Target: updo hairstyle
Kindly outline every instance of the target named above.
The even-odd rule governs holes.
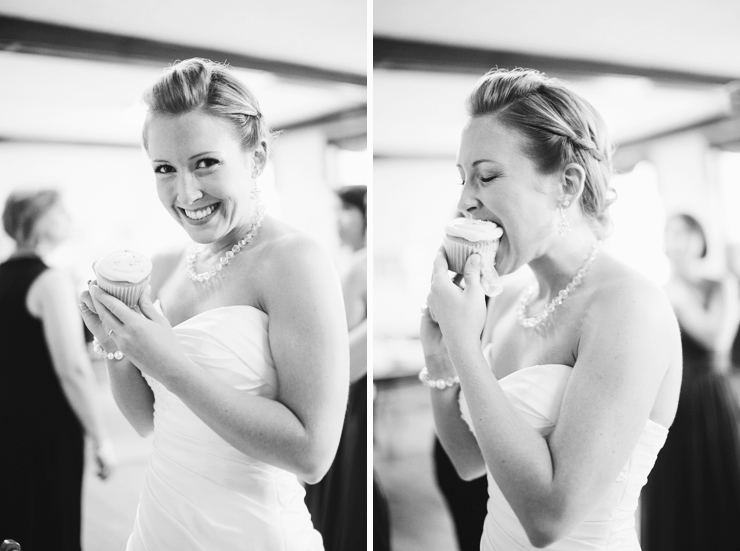
[[[61,202],[61,193],[54,189],[41,189],[37,190],[15,190],[6,199],[2,216],[4,231],[19,245],[28,245],[35,246],[40,238],[38,224],[50,210]]]
[[[355,208],[362,213],[365,226],[367,226],[367,215],[366,211],[367,199],[367,186],[359,185],[348,185],[338,189],[336,192],[337,196],[345,207]]]
[[[227,65],[199,58],[192,58],[175,64],[167,69],[154,85],[144,93],[143,100],[149,113],[143,128],[143,148],[148,149],[147,137],[148,123],[152,115],[179,115],[199,110],[230,122],[240,140],[245,151],[261,146],[266,154],[272,134],[264,120],[257,100],[248,89],[233,73]]]
[[[471,117],[493,115],[508,128],[518,131],[524,139],[524,152],[543,174],[550,174],[574,162],[585,170],[585,184],[580,200],[584,214],[599,223],[598,233],[603,233],[610,225],[607,209],[616,198],[614,190],[610,187],[613,147],[602,119],[590,103],[567,88],[561,81],[546,76],[538,71],[525,69],[503,70],[496,69],[489,72],[480,79],[468,100],[468,112]]]

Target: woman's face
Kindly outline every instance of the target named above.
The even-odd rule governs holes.
[[[463,131],[458,157],[458,167],[463,185],[462,194],[458,204],[459,211],[470,218],[492,221],[501,226],[504,231],[496,257],[496,267],[500,275],[510,273],[544,252],[549,242],[556,233],[558,175],[542,175],[522,149],[523,138],[515,131],[504,126],[492,115],[471,118]]]
[[[365,237],[365,222],[363,214],[361,210],[353,205],[347,204],[340,201],[337,210],[337,219],[338,233],[341,241],[345,244],[355,247],[359,247],[364,243]]]
[[[206,244],[215,243],[220,247],[227,247],[240,237],[252,219],[256,206],[250,198],[254,179],[259,173],[255,151],[244,151],[235,131],[227,121],[200,111],[194,111],[176,116],[156,115],[151,118],[148,127],[148,152],[156,178],[158,196],[169,213],[188,233],[195,242]]]
[[[55,248],[67,239],[71,232],[71,219],[65,207],[62,202],[58,202],[47,211],[37,222],[34,231],[38,242],[43,242],[44,246],[51,248]]]
[[[682,219],[679,216],[668,221],[665,232],[665,248],[667,257],[673,266],[679,268],[691,262],[699,259],[703,250],[704,244],[702,237]]]

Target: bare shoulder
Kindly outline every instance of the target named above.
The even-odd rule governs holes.
[[[259,262],[262,279],[267,289],[279,289],[281,293],[295,286],[304,288],[317,278],[332,277],[337,274],[328,252],[319,243],[306,233],[290,225],[276,221],[272,226],[265,240],[261,243],[259,253]]]
[[[276,222],[264,243],[261,252],[262,260],[267,262],[271,268],[283,268],[286,263],[292,265],[299,265],[306,262],[313,264],[324,261],[331,262],[328,254],[321,245],[305,232],[282,222]]]
[[[45,309],[55,308],[60,304],[71,303],[75,295],[75,287],[73,279],[70,274],[62,270],[54,268],[49,268],[39,275],[30,288],[27,296],[26,303],[28,309],[31,314],[35,316],[43,316]]]
[[[665,350],[677,350],[680,355],[680,337],[677,320],[667,296],[661,287],[643,275],[615,259],[609,258],[601,268],[601,272],[589,274],[599,279],[599,283],[592,292],[584,321],[583,333],[585,337],[601,334],[608,331],[615,339],[629,341],[641,338],[650,339],[656,346],[665,345]]]
[[[49,268],[39,275],[32,285],[31,292],[36,293],[41,297],[48,298],[62,294],[67,295],[74,293],[74,283],[70,274],[62,270],[55,268]]]

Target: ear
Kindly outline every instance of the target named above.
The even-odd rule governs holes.
[[[566,207],[577,202],[584,190],[586,176],[585,171],[581,165],[576,163],[569,163],[563,170],[561,174],[561,192],[559,200]]]
[[[252,155],[251,153],[254,162],[254,166],[252,176],[254,178],[258,177],[264,170],[267,160],[266,147],[266,143],[262,142],[253,150]]]

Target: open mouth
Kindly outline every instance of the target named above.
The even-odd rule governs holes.
[[[220,203],[215,203],[199,209],[186,209],[179,207],[177,207],[187,220],[189,222],[195,224],[201,224],[205,223],[212,218],[214,214],[220,209]]]

